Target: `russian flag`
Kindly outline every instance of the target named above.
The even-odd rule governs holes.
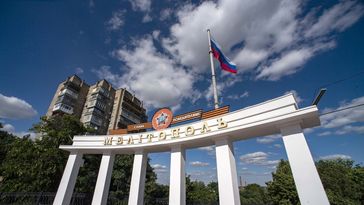
[[[218,44],[211,38],[211,47],[213,55],[220,63],[221,68],[226,71],[237,74],[237,71],[236,64],[235,64],[228,59],[222,52]]]

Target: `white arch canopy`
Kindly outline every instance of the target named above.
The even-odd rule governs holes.
[[[317,106],[312,106],[299,109],[293,95],[289,94],[252,106],[212,118],[156,131],[118,135],[92,136],[74,136],[72,145],[61,145],[59,148],[71,152],[55,199],[53,204],[69,204],[82,159],[83,154],[103,154],[92,204],[106,204],[115,154],[135,154],[129,198],[129,205],[143,205],[144,185],[148,153],[167,151],[171,152],[170,185],[169,204],[184,205],[186,201],[185,194],[185,149],[207,146],[216,145],[216,162],[220,204],[235,205],[240,204],[240,200],[235,160],[232,142],[260,136],[265,136],[275,134],[282,134],[284,143],[301,204],[329,204],[326,194],[324,190],[302,130],[320,125]]]

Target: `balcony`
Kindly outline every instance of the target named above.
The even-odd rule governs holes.
[[[91,100],[93,101],[89,101],[88,104],[88,108],[95,107],[97,107],[99,110],[104,111],[105,111],[106,107],[106,104],[101,102],[98,100]]]
[[[106,98],[109,98],[110,96],[110,95],[109,91],[108,91],[101,87],[96,87],[92,90],[92,94],[96,94],[97,93],[102,95]]]
[[[121,113],[121,116],[131,121],[136,124],[141,122],[140,118],[137,116],[125,110],[124,109]]]
[[[86,112],[85,115],[96,115],[100,117],[104,117],[105,116],[104,111],[99,110],[97,107],[91,107],[93,108],[89,108]]]
[[[52,111],[54,112],[59,111],[69,114],[73,114],[73,107],[70,106],[62,103],[61,103],[54,105],[54,106]]]
[[[71,90],[66,88],[66,89],[61,90],[59,93],[59,95],[62,95],[67,94],[73,98],[76,99],[78,98],[78,94]]]
[[[103,126],[102,125],[103,120],[95,116],[92,116],[90,122],[93,122],[91,123],[95,124],[99,126]]]
[[[80,120],[86,125],[87,124],[93,124],[98,126],[102,126],[103,122],[104,122],[103,119],[100,118],[94,115],[87,115],[83,117],[84,118]]]

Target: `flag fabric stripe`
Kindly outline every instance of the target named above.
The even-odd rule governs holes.
[[[220,63],[221,68],[226,71],[233,73],[237,73],[237,71],[236,64],[235,64],[228,59],[222,52],[220,48],[216,42],[212,39],[211,40],[211,47],[213,55]]]

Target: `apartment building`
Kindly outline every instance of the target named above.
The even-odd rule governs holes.
[[[143,103],[137,98],[125,89],[121,88],[116,91],[115,96],[113,108],[109,125],[109,130],[118,129],[123,129],[127,128],[127,125],[134,124],[142,123],[143,122],[147,122],[147,117],[145,108],[143,107]]]
[[[111,114],[113,107],[115,93],[115,89],[106,80],[102,80],[91,86],[90,85],[89,91],[87,95],[86,102],[84,105],[82,115],[80,121],[86,126],[96,129],[98,133],[103,134],[107,133],[108,128]]]
[[[116,129],[125,128],[131,124],[135,124],[147,121],[146,111],[141,100],[137,98],[124,88],[118,89],[114,89],[111,84],[105,80],[101,80],[90,86],[87,84],[77,76],[74,75],[69,77],[63,82],[60,83],[47,111],[46,116],[51,117],[58,114],[71,114],[76,116],[86,126],[96,129],[99,134],[107,134],[109,129]]]
[[[76,117],[80,118],[83,110],[83,107],[85,103],[87,94],[89,90],[89,85],[87,84],[76,75],[74,75],[69,77],[64,81],[60,83],[56,91],[46,114],[47,118],[57,114],[63,113],[75,115]]]

